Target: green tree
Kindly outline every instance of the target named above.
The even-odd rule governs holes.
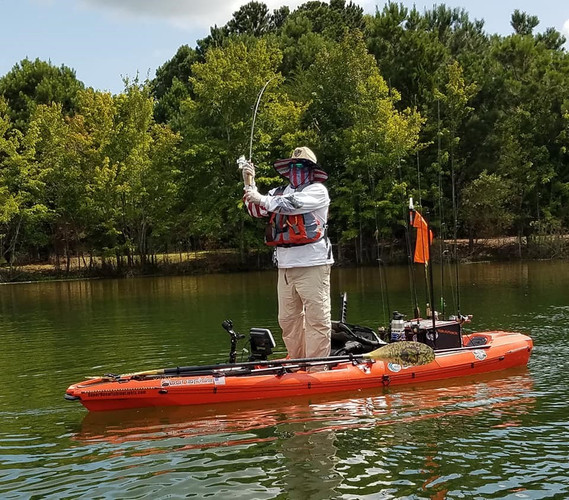
[[[15,127],[25,130],[36,105],[43,104],[60,103],[65,113],[70,114],[74,113],[77,92],[84,87],[77,79],[74,71],[66,66],[56,67],[49,62],[45,62],[38,59],[34,61],[24,59],[13,67],[14,68],[0,79],[0,95],[4,96],[10,109],[10,116]]]
[[[5,100],[0,97],[0,239],[2,246],[2,257],[13,266],[17,260],[17,253],[23,240],[29,242],[36,243],[39,238],[36,228],[41,225],[48,215],[48,209],[43,202],[44,183],[42,173],[35,160],[35,150],[39,132],[32,126],[25,135],[12,124],[9,115],[9,109]]]
[[[233,15],[233,18],[226,24],[227,30],[229,35],[234,34],[247,34],[259,37],[271,31],[271,16],[268,7],[263,2],[252,1],[240,7]]]
[[[87,227],[81,216],[82,201],[85,196],[85,184],[88,179],[83,178],[80,160],[73,135],[62,109],[61,104],[53,104],[49,106],[39,105],[32,116],[32,125],[38,132],[38,139],[36,147],[35,157],[44,182],[44,187],[42,195],[45,203],[49,208],[50,217],[48,222],[43,229],[45,240],[41,242],[45,248],[50,241],[59,263],[59,257],[62,253],[66,258],[67,271],[69,271],[70,257],[80,244],[81,237]]]
[[[143,265],[148,261],[147,256],[168,244],[167,229],[174,224],[175,218],[172,208],[177,202],[176,178],[178,171],[178,137],[167,126],[155,124],[152,117],[153,101],[150,97],[148,85],[135,82],[127,82],[123,93],[115,96],[90,89],[80,95],[78,113],[70,122],[73,149],[78,151],[77,163],[85,181],[85,194],[80,207],[81,216],[87,227],[85,240],[89,247],[100,252],[105,256],[116,256],[119,265],[123,264],[123,257],[130,266],[135,265],[134,258],[138,254]]]
[[[312,65],[318,54],[330,46],[332,42],[321,34],[314,32],[312,28],[312,24],[307,15],[292,15],[288,17],[281,30],[279,38],[279,42],[283,56],[283,61],[281,65],[283,75],[293,76],[306,70]]]
[[[209,48],[220,48],[231,38],[242,35],[258,38],[278,31],[288,17],[290,12],[287,6],[274,10],[271,15],[267,6],[264,2],[250,1],[234,12],[231,20],[225,25],[221,27],[215,26],[210,29],[210,36],[198,41],[197,52],[202,57],[201,61],[202,63]]]
[[[172,59],[165,63],[157,69],[155,78],[151,83],[152,94],[156,101],[154,115],[156,120],[160,123],[169,123],[176,119],[179,114],[179,107],[181,102],[191,94],[191,89],[189,79],[191,75],[191,67],[199,58],[197,51],[191,48],[187,45],[182,45],[178,50]]]
[[[303,107],[291,101],[280,88],[283,78],[277,71],[282,56],[277,47],[263,40],[247,45],[238,39],[230,41],[224,48],[209,49],[205,63],[196,63],[192,68],[195,97],[184,102],[184,124],[182,130],[185,151],[183,179],[185,214],[184,218],[192,235],[209,240],[209,244],[220,245],[237,244],[244,251],[246,241],[258,241],[258,234],[249,239],[243,230],[249,219],[238,206],[243,191],[235,159],[242,154],[249,155],[252,110],[261,89],[268,84],[258,111],[253,147],[253,159],[258,166],[258,184],[263,188],[265,183],[274,180],[272,169],[265,163],[280,155],[287,155],[302,136],[300,120]]]
[[[535,35],[514,35],[493,41],[492,49],[486,60],[487,76],[483,81],[481,87],[480,105],[476,115],[479,127],[484,129],[482,140],[477,142],[484,145],[471,153],[475,171],[486,169],[512,181],[515,197],[514,226],[520,239],[524,236],[530,236],[540,218],[554,216],[558,212],[562,194],[558,189],[562,186],[565,173],[562,145],[557,139],[564,127],[563,106],[568,91],[569,77],[569,60],[564,52],[553,50]]]
[[[396,88],[401,94],[400,108],[406,106],[415,106],[426,120],[420,136],[421,148],[415,159],[416,178],[414,184],[419,190],[417,198],[426,200],[430,206],[441,205],[437,219],[446,218],[444,207],[450,204],[452,198],[450,176],[444,173],[449,166],[449,159],[458,155],[464,163],[470,160],[470,151],[480,143],[482,133],[470,116],[456,123],[457,130],[452,133],[454,140],[450,142],[448,126],[448,110],[437,96],[436,89],[442,89],[449,83],[449,67],[456,63],[460,65],[463,80],[468,84],[488,77],[484,59],[489,47],[489,40],[483,30],[484,23],[480,20],[471,20],[464,9],[457,8],[451,9],[443,5],[437,6],[420,14],[416,9],[409,10],[401,4],[389,3],[373,17],[369,18],[366,30],[366,39],[370,50],[375,56],[382,74],[392,88]],[[477,174],[463,168],[459,173],[471,180]],[[478,105],[475,95],[470,97],[469,106],[474,108]]]
[[[511,17],[511,25],[514,30],[516,34],[524,36],[525,35],[532,35],[535,27],[539,24],[539,20],[537,16],[531,16],[527,14],[516,9]]]
[[[148,85],[142,85],[136,82],[126,82],[125,91],[114,98],[113,134],[107,147],[108,161],[104,163],[95,179],[95,188],[104,194],[103,198],[112,200],[114,209],[111,220],[117,237],[113,248],[120,263],[120,256],[126,255],[129,265],[133,265],[133,254],[140,255],[144,265],[148,249],[148,236],[153,218],[152,207],[157,208],[149,200],[152,194],[155,198],[161,193],[166,199],[170,194],[174,166],[168,161],[173,155],[167,155],[160,159],[152,156],[152,149],[158,138],[159,150],[164,154],[163,140],[172,145],[176,142],[162,134],[168,129],[158,129],[153,126],[153,102],[150,97]],[[154,167],[160,167],[159,173],[154,171]],[[157,175],[163,178],[158,183]],[[164,203],[170,204],[165,198]]]
[[[446,192],[447,198],[451,200],[453,218],[451,226],[454,230],[454,237],[457,238],[458,224],[458,214],[457,209],[459,202],[459,194],[465,181],[468,177],[468,171],[465,167],[465,156],[460,154],[461,137],[465,121],[470,113],[475,109],[468,105],[477,92],[477,87],[475,83],[466,84],[463,74],[463,70],[459,63],[455,61],[447,66],[447,77],[443,90],[435,89],[434,96],[440,104],[437,123],[440,149],[435,169],[439,172],[439,185],[442,192]],[[441,206],[441,214],[446,212]],[[451,182],[446,182],[447,178]]]
[[[508,230],[513,220],[513,214],[510,206],[512,194],[512,186],[510,182],[496,174],[489,174],[484,170],[480,176],[468,184],[462,191],[461,215],[468,232],[471,247],[476,238],[489,238],[504,235]]]
[[[550,206],[553,214],[558,214],[565,228],[569,227],[569,131],[569,100],[565,100],[562,105],[562,110],[563,124],[556,141],[559,146],[559,156],[556,169],[557,175],[552,187],[551,201]]]
[[[364,259],[364,249],[378,231],[383,235],[390,231],[392,225],[400,221],[402,213],[402,199],[405,194],[405,185],[399,174],[399,164],[416,148],[422,120],[416,112],[410,109],[400,112],[396,110],[396,104],[399,99],[398,93],[390,90],[380,74],[372,56],[368,53],[362,35],[357,33],[347,36],[329,51],[321,53],[306,76],[306,93],[312,98],[307,113],[318,126],[320,155],[323,164],[331,176],[332,216],[337,233],[336,237],[344,242],[353,241],[356,245],[358,261]]]
[[[414,8],[410,10],[401,4],[389,3],[368,20],[365,33],[370,52],[375,56],[382,74],[391,87],[398,89],[402,96],[402,105],[406,106],[415,105],[420,107],[424,114],[430,118],[430,109],[434,88],[445,80],[445,66],[454,60],[459,61],[463,67],[467,69],[467,78],[474,79],[471,75],[481,70],[480,57],[488,47],[488,40],[483,31],[483,21],[476,20],[472,21],[464,9],[450,9],[442,4],[421,14]]]
[[[333,0],[328,4],[324,2],[312,0],[303,4],[290,16],[306,16],[309,20],[315,33],[318,33],[339,41],[342,37],[346,28],[349,30],[362,30],[364,26],[363,9],[350,1],[347,5],[345,0]]]

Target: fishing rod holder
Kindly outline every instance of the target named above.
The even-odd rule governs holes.
[[[276,343],[270,330],[265,328],[251,328],[249,334],[249,342],[251,350],[249,361],[256,361],[267,360],[268,356],[272,354],[273,350],[276,346]],[[233,329],[233,322],[230,320],[224,320],[221,326],[230,334],[231,340],[231,348],[229,358],[229,363],[232,364],[236,363],[237,351],[237,345],[238,341],[244,339],[246,336],[237,332]]]
[[[246,336],[237,332],[233,328],[233,322],[230,320],[224,320],[222,323],[222,327],[228,332],[231,338],[231,346],[229,358],[229,363],[233,364],[236,363],[237,351],[237,342]]]

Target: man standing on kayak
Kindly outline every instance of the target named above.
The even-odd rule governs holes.
[[[294,150],[291,158],[276,161],[274,166],[278,173],[287,180],[289,184],[272,189],[267,195],[261,195],[255,185],[255,167],[249,163],[243,166],[243,176],[246,185],[244,199],[247,210],[252,217],[268,217],[265,240],[268,245],[275,247],[275,255],[278,268],[278,318],[288,354],[291,358],[324,357],[330,354],[331,313],[330,298],[330,270],[333,263],[332,247],[327,235],[327,219],[330,200],[327,190],[323,183],[329,177],[319,166],[315,155],[308,147],[299,147]]]

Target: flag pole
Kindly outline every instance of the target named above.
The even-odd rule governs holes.
[[[430,305],[430,312],[432,320],[433,336],[433,344],[436,345],[436,312],[434,302],[434,282],[432,266],[430,262],[431,258],[431,251],[433,235],[430,226],[430,215],[428,209],[425,213],[425,217],[415,210],[411,201],[410,206],[410,213],[412,217],[412,224],[417,230],[417,240],[415,248],[414,262],[424,264],[427,293],[427,299]]]
[[[412,300],[414,309],[413,312],[415,318],[419,318],[421,316],[417,295],[417,287],[415,279],[414,262],[413,253],[410,234],[413,221],[412,219],[412,215],[415,211],[412,197],[410,197],[407,221],[407,228],[405,233],[406,237],[407,254],[409,274],[411,289]]]

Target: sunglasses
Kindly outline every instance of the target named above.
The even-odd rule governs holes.
[[[302,168],[309,166],[302,162],[293,162],[289,163],[289,165],[290,168],[293,168],[291,167]]]

